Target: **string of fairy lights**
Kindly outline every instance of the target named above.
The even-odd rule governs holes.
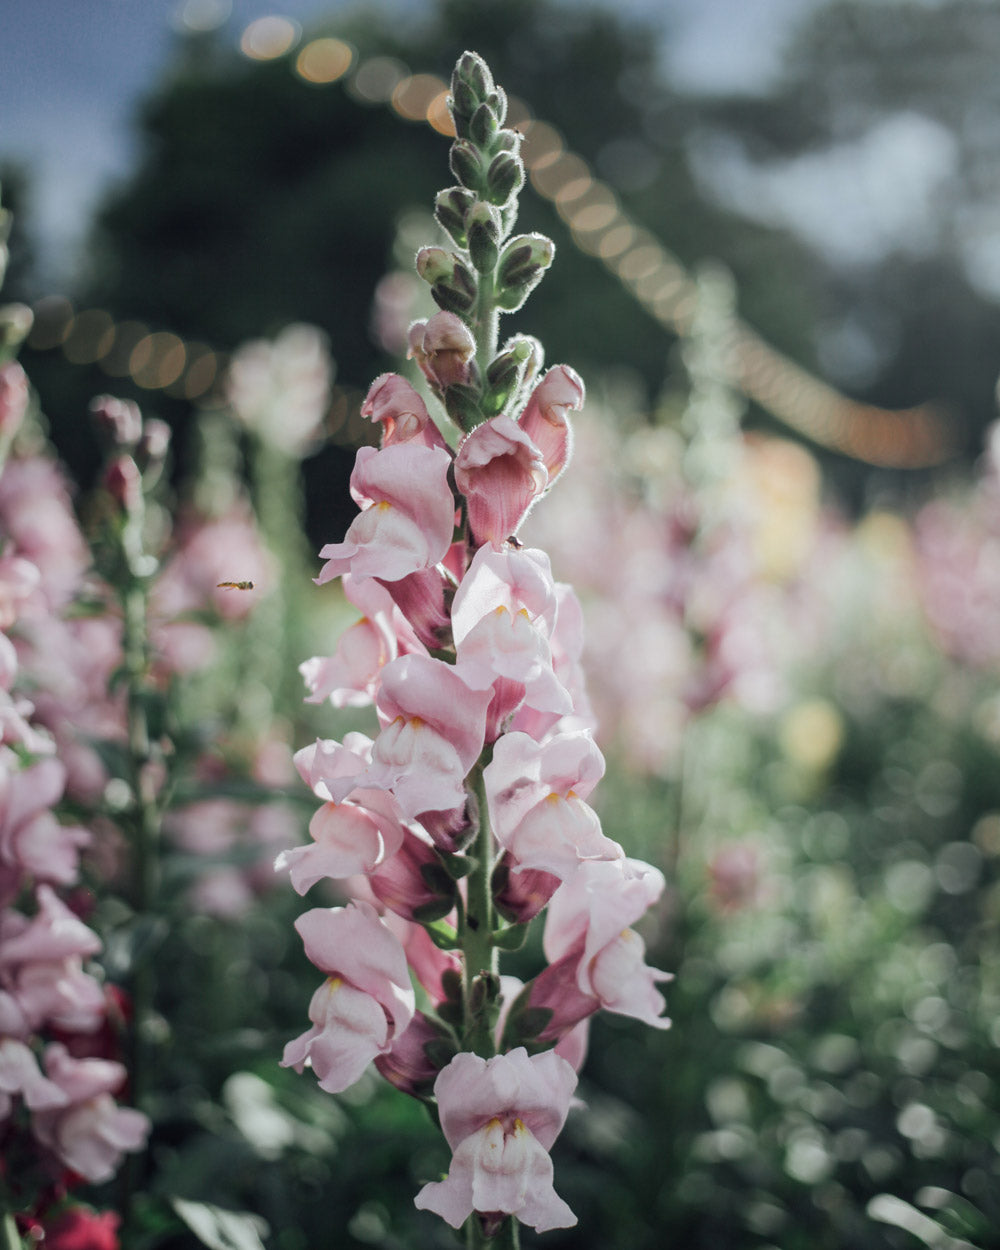
[[[654,234],[625,213],[614,190],[595,176],[587,161],[567,148],[559,130],[534,116],[522,99],[509,99],[508,122],[523,133],[522,156],[534,191],[553,204],[579,249],[604,264],[653,318],[672,333],[687,333],[698,297],[696,280]],[[734,384],[779,420],[818,444],[873,465],[897,468],[928,467],[948,459],[954,452],[941,416],[929,406],[895,411],[852,401],[772,347],[746,323],[735,322],[729,366]],[[212,396],[226,368],[226,357],[208,345],[132,320],[116,321],[103,309],[76,310],[65,296],[51,295],[36,301],[29,346],[41,350],[59,349],[71,364],[97,364],[109,377],[128,377],[140,388],[200,403]],[[300,27],[289,18],[270,14],[245,26],[238,40],[241,54],[257,62],[287,58],[298,79],[320,89],[340,82],[359,104],[387,106],[404,121],[428,124],[444,136],[455,134],[447,107],[448,85],[436,75],[412,72],[399,60],[384,56],[361,57],[346,41],[327,35],[303,42]],[[350,442],[364,437],[357,415],[361,392],[334,387],[328,429]]]

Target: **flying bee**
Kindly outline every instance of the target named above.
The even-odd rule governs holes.
[[[217,584],[217,588],[227,588],[245,591],[254,590],[254,581],[248,580],[242,581],[224,581]]]

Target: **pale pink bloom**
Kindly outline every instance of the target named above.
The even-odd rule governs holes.
[[[415,322],[410,328],[408,335],[408,357],[416,359],[418,365],[433,387],[442,390],[452,385],[469,383],[476,352],[475,340],[463,321],[454,313],[442,311],[427,320]]]
[[[351,495],[363,510],[352,523],[342,543],[327,544],[319,554],[326,561],[316,582],[322,584],[349,571],[358,577],[376,577],[389,582],[441,562],[452,541],[455,505],[447,480],[451,459],[448,451],[412,443],[394,444],[380,451],[372,447],[360,447],[351,480]]]
[[[119,1107],[112,1096],[124,1083],[127,1071],[120,1063],[93,1058],[74,1059],[62,1044],[52,1044],[44,1051],[47,1075],[68,1097],[69,1105],[50,1110],[39,1110],[33,1115],[32,1128],[37,1138],[54,1152],[64,1164],[92,1183],[109,1180],[116,1170],[124,1153],[142,1150],[151,1127],[147,1116],[133,1109]]]
[[[516,550],[508,546],[499,550],[484,546],[477,551],[456,592],[452,606],[452,629],[456,644],[461,644],[480,622],[501,606],[513,613],[525,611],[530,621],[548,637],[555,627],[558,609],[558,600],[548,555],[539,549]]]
[[[554,674],[548,636],[556,623],[557,599],[547,556],[541,551],[496,550],[486,545],[478,550],[455,596],[451,617],[458,660],[465,668],[476,667],[488,674],[494,693],[488,719],[487,740],[494,741],[512,716],[523,706],[537,713],[539,725],[548,727],[573,710],[572,699]]]
[[[499,549],[509,537],[513,536],[537,497],[545,490],[548,480],[542,453],[525,432],[508,416],[497,416],[475,427],[460,445],[455,460],[455,478],[458,488],[467,499],[469,525],[477,546],[487,543]]]
[[[77,594],[90,561],[90,552],[82,536],[73,511],[68,483],[61,469],[53,462],[40,456],[8,459],[0,479],[0,529],[7,537],[14,553],[27,559],[37,566],[41,575],[40,592],[50,610],[62,607]]]
[[[535,387],[518,422],[542,453],[550,485],[563,471],[570,457],[572,444],[571,429],[568,422],[567,411],[583,409],[585,394],[583,382],[569,366],[557,365],[548,370]]]
[[[34,705],[26,699],[14,697],[6,689],[0,688],[0,744],[19,745],[32,755],[50,755],[55,753],[55,743],[44,732],[40,732],[32,722],[35,710]],[[9,640],[0,634],[0,664],[6,671],[3,676],[13,681],[16,674],[16,652]],[[14,665],[15,671],[11,671],[9,665]]]
[[[338,1093],[357,1081],[376,1055],[387,1053],[414,1016],[415,999],[402,946],[367,903],[355,902],[343,908],[314,909],[299,917],[295,926],[305,942],[307,958],[329,976],[312,997],[308,1015],[314,1027],[286,1045],[281,1063],[301,1071],[307,1063],[316,1072],[321,1089]]]
[[[273,342],[254,340],[239,348],[232,358],[226,381],[226,396],[237,418],[264,440],[291,456],[301,456],[318,434],[327,411],[332,373],[326,338],[318,329],[303,323],[286,326]]]
[[[356,731],[346,734],[342,743],[329,739],[320,739],[295,753],[293,761],[302,778],[324,802],[341,802],[362,784],[370,766],[373,741],[365,735]]]
[[[8,361],[0,366],[0,434],[8,438],[12,437],[21,426],[28,406],[29,390],[27,377],[21,365],[15,361]]]
[[[372,790],[356,793],[355,800],[336,803],[331,801],[324,803],[310,820],[309,829],[313,844],[283,851],[275,861],[275,869],[288,869],[293,887],[302,895],[320,879],[345,879],[360,873],[373,873],[389,857],[395,856],[401,846],[405,833],[399,808],[389,793]],[[357,801],[362,792],[365,802]]]
[[[65,1105],[69,1100],[67,1095],[57,1084],[42,1075],[33,1051],[22,1041],[7,1037],[0,1037],[0,1123],[11,1113],[13,1095],[20,1094],[28,1107],[34,1110],[41,1110]]]
[[[552,963],[583,938],[588,960],[624,928],[633,924],[659,899],[665,884],[662,871],[635,858],[588,861],[558,890],[549,907],[543,944],[547,959]]]
[[[377,704],[382,730],[374,744],[367,784],[392,790],[405,814],[413,818],[429,811],[451,811],[465,804],[464,779],[478,758],[485,742],[486,714],[492,690],[470,688],[460,667],[424,656],[407,655],[385,666]]]
[[[473,1211],[486,1216],[511,1215],[540,1232],[575,1225],[576,1217],[552,1187],[553,1167],[548,1153],[566,1119],[577,1078],[570,1064],[551,1051],[530,1057],[523,1047],[487,1060],[470,1053],[458,1053],[438,1077],[434,1086],[444,1134],[454,1154],[447,1179],[425,1185],[414,1201],[418,1209],[432,1210],[457,1230]]]
[[[345,597],[363,612],[363,616],[342,633],[333,657],[312,657],[300,665],[299,669],[310,692],[305,702],[319,703],[329,700],[333,707],[368,707],[374,700],[382,668],[399,654],[397,624],[402,625],[404,632],[412,634],[409,650],[420,649],[419,642],[399,616],[388,590],[372,578],[358,579],[345,573],[342,583]]]
[[[580,1018],[576,1004],[591,996],[606,1010],[640,1019],[655,1027],[666,1028],[670,1022],[660,1016],[665,1004],[654,983],[670,979],[670,975],[645,966],[643,940],[630,928],[659,897],[664,885],[662,872],[635,859],[583,862],[553,896],[549,904],[543,946],[551,966],[540,975],[531,1006],[552,1006],[564,1026]],[[550,1036],[553,1021],[542,1036]]]
[[[10,979],[10,988],[32,1029],[38,1029],[45,1025],[51,1025],[68,1032],[92,1033],[99,1029],[106,1016],[106,1002],[101,984],[83,971],[80,957],[68,957],[48,962],[25,962]]]
[[[371,386],[360,410],[361,415],[381,425],[381,447],[415,440],[427,446],[446,447],[444,439],[429,415],[425,403],[409,382],[398,374],[386,373],[377,377]]]
[[[49,809],[63,797],[66,778],[65,768],[56,758],[48,758],[19,771],[12,771],[8,759],[0,760],[0,863],[16,868],[40,881],[50,881],[66,885],[76,881],[79,850],[90,842],[89,834],[82,827],[61,825]]]
[[[9,630],[19,616],[21,606],[39,586],[41,579],[40,571],[31,561],[15,555],[6,554],[0,557],[0,630]]]
[[[101,949],[100,938],[75,915],[48,885],[39,885],[36,891],[38,907],[35,915],[29,919],[16,912],[0,913],[0,974],[11,975],[22,965],[53,962],[93,955]]]
[[[510,732],[495,742],[493,759],[483,772],[492,828],[501,846],[513,857],[512,872],[520,868],[541,870],[567,880],[584,860],[621,860],[624,854],[620,845],[602,834],[599,818],[584,800],[604,773],[604,758],[587,732],[559,734],[540,744],[524,733]]]
[[[62,620],[49,614],[34,618],[23,645],[19,643],[21,660],[31,680],[36,722],[50,729],[57,743],[58,757],[67,769],[66,794],[92,803],[98,800],[107,781],[107,768],[91,744],[91,740],[123,741],[125,736],[124,690],[121,686],[111,690],[111,676],[121,663],[121,621],[107,614]]]

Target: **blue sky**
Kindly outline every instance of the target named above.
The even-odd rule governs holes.
[[[312,19],[354,7],[342,0],[8,0],[3,17],[3,71],[0,75],[0,160],[15,160],[29,168],[32,189],[31,232],[39,243],[41,275],[46,282],[57,286],[71,277],[78,244],[94,206],[109,182],[127,172],[133,155],[131,122],[136,104],[168,65],[178,20],[186,5],[229,9],[228,26],[235,40],[249,22],[268,13],[282,13],[308,26]],[[692,90],[722,86],[751,91],[761,90],[778,68],[782,44],[797,20],[813,9],[820,0],[617,0],[616,10],[643,16],[665,16],[672,35],[663,48],[664,62],[678,83]],[[419,16],[430,0],[385,0],[384,5]]]

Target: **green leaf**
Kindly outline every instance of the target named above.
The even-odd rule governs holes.
[[[206,1203],[179,1198],[171,1198],[171,1205],[179,1217],[203,1244],[213,1250],[265,1250],[262,1238],[270,1233],[269,1226],[258,1216],[245,1212],[231,1211]]]

